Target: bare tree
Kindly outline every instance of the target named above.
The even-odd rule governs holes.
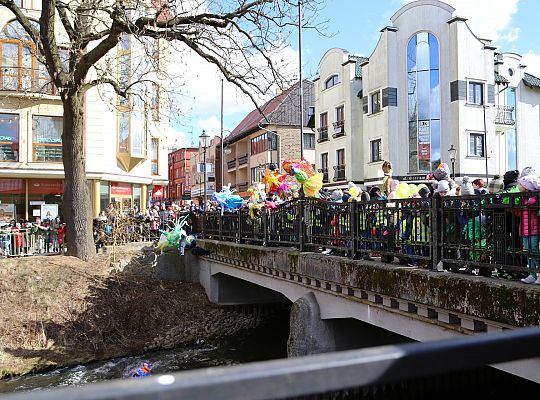
[[[68,227],[67,232],[68,254],[87,260],[93,255],[90,197],[86,183],[83,135],[84,113],[83,103],[85,94],[91,88],[105,84],[110,85],[119,96],[127,97],[135,82],[127,84],[118,80],[111,74],[104,73],[103,63],[108,53],[116,47],[125,35],[137,38],[163,39],[181,44],[217,67],[226,79],[236,85],[253,100],[256,93],[265,94],[273,85],[285,86],[286,80],[279,69],[283,61],[273,57],[283,46],[289,33],[297,24],[297,0],[67,0],[43,0],[39,26],[35,25],[13,0],[0,0],[0,4],[8,8],[36,45],[37,57],[45,66],[60,95],[64,110],[62,144],[65,176],[64,213]],[[65,61],[61,56],[61,41],[59,31],[66,38],[69,55]],[[320,0],[303,0],[305,9],[314,13]]]

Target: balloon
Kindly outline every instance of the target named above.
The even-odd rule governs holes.
[[[303,189],[305,196],[310,197],[318,197],[319,191],[323,185],[323,173],[317,173],[306,180],[303,184]]]
[[[212,200],[218,202],[222,208],[222,211],[227,210],[234,210],[239,208],[243,206],[244,202],[242,198],[238,195],[233,194],[231,190],[227,187],[224,187],[221,192],[214,192],[212,196]]]
[[[400,182],[396,190],[395,197],[397,199],[403,199],[411,197],[411,196],[409,193],[409,187],[406,183],[402,182]]]
[[[297,182],[303,183],[307,181],[309,177],[305,171],[296,169],[293,169],[295,178],[299,181]]]
[[[410,183],[408,184],[409,188],[409,196],[412,197],[416,192],[417,194],[419,190],[417,185],[413,184],[414,183]]]
[[[349,184],[348,191],[351,196],[351,198],[354,197],[354,198],[358,197],[361,193],[361,190],[354,183],[350,182]]]

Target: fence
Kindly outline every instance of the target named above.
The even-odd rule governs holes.
[[[28,256],[32,255],[51,254],[60,254],[63,246],[63,234],[49,230],[39,229],[16,229],[18,230],[0,232],[0,257]]]
[[[194,231],[204,238],[270,246],[292,246],[301,251],[321,252],[356,258],[379,256],[387,263],[397,258],[403,264],[428,266],[432,268],[446,268],[452,271],[470,272],[474,270],[483,275],[491,275],[494,270],[517,273],[526,272],[527,264],[534,266],[540,256],[538,245],[538,230],[540,223],[540,192],[492,195],[402,199],[401,200],[339,203],[316,199],[299,199],[281,204],[274,209],[249,210],[245,208],[233,213],[210,212],[194,216]]]

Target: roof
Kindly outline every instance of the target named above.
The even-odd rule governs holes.
[[[300,114],[297,105],[299,98],[299,83],[297,82],[282,93],[270,100],[259,108],[251,111],[235,128],[223,141],[229,144],[237,141],[260,129],[260,124],[272,124],[293,126],[299,124]],[[305,118],[304,123],[307,124],[309,119],[307,110],[313,103],[313,96],[314,84],[310,80],[303,79],[304,105],[304,114]]]
[[[504,84],[509,83],[509,81],[501,75],[496,72],[495,73],[495,83],[500,84]]]
[[[369,58],[361,56],[349,55],[349,60],[353,60],[356,62],[355,77],[356,78],[361,78],[362,76],[362,69],[361,65],[367,61],[369,61]]]
[[[524,74],[523,81],[526,86],[533,88],[540,88],[540,78],[525,72]]]

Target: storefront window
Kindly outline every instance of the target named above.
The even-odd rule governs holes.
[[[47,215],[41,215],[41,205],[58,205],[58,215],[61,219],[63,218],[62,207],[62,198],[64,191],[63,179],[28,179],[28,193],[29,205],[28,212],[30,220],[34,220],[38,216],[44,219]]]
[[[15,114],[0,114],[0,161],[18,161],[19,157],[19,115]]]
[[[151,145],[151,174],[154,175],[158,175],[159,171],[158,166],[158,159],[159,143],[159,139],[155,138],[152,138]]]
[[[133,198],[134,206],[138,208],[140,211],[141,207],[141,185],[134,184],[133,187]]]
[[[6,222],[10,222],[12,218],[18,221],[25,216],[26,211],[25,204],[25,194],[26,188],[24,179],[15,179],[9,178],[7,179],[0,179],[0,225],[2,225]]]
[[[51,162],[62,163],[62,127],[63,121],[62,117],[45,116],[35,115],[32,118],[33,146],[33,161],[38,162]]]

